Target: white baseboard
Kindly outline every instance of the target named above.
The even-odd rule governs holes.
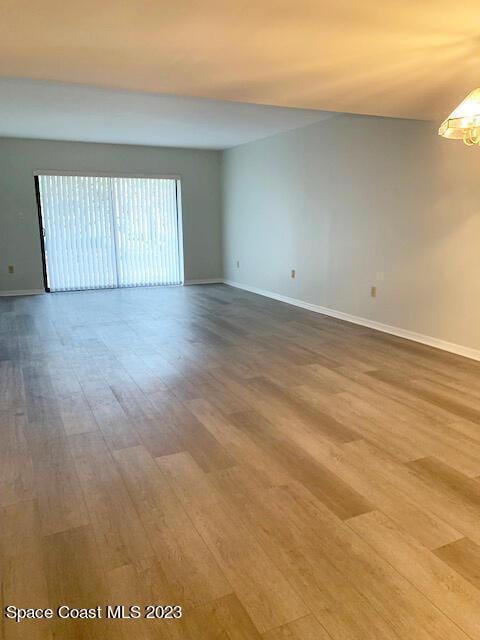
[[[45,294],[45,290],[41,289],[32,289],[28,290],[10,290],[0,291],[0,297],[5,296],[21,296],[32,295]],[[223,283],[223,278],[211,278],[209,279],[204,279],[188,280],[183,283],[186,285],[214,284],[219,284]]]
[[[201,279],[187,280],[183,283],[188,286],[189,285],[211,284],[217,284],[222,283],[225,281],[221,278],[211,278],[209,279]]]
[[[310,303],[304,301],[240,283],[228,280],[223,280],[225,284],[302,308],[318,313],[370,328],[399,337],[440,349],[448,352],[478,361],[480,361],[480,350],[475,349],[453,343],[429,336],[379,322]]]
[[[10,290],[0,291],[0,297],[7,296],[25,296],[34,295],[45,294],[45,290],[41,289],[30,289],[26,290]]]

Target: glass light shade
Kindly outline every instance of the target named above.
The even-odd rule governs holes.
[[[441,125],[438,132],[441,136],[452,139],[462,139],[467,145],[480,144],[480,87],[470,93],[454,110]]]

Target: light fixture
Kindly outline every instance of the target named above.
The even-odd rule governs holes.
[[[438,132],[440,136],[452,139],[462,139],[466,145],[480,144],[480,87],[470,93],[454,110],[441,125]]]

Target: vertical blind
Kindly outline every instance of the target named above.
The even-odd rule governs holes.
[[[182,284],[183,275],[177,180],[164,178],[134,178],[55,175],[38,176],[48,285],[51,291],[62,291],[137,286]]]

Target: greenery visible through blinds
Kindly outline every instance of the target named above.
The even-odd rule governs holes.
[[[165,178],[133,178],[60,175],[39,175],[39,181],[48,286],[51,291],[61,291],[156,285],[173,285],[183,283],[177,191],[177,180]]]

